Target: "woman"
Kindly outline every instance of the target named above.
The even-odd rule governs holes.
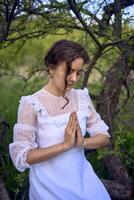
[[[60,40],[53,44],[53,45],[45,57],[45,64],[50,75],[50,79],[46,85],[38,91],[31,95],[21,97],[21,99],[18,111],[18,118],[17,122],[14,126],[14,141],[9,146],[10,154],[14,164],[17,169],[22,172],[27,168],[30,168],[30,172],[29,176],[30,184],[29,196],[30,200],[110,200],[110,196],[102,183],[94,171],[90,163],[86,159],[84,152],[84,148],[95,149],[108,144],[110,135],[107,131],[108,127],[96,111],[89,96],[87,88],[81,89],[73,89],[83,71],[84,65],[88,63],[89,58],[84,48],[77,43],[66,40]],[[89,138],[84,138],[87,130],[90,136]]]

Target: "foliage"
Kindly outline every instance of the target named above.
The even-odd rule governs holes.
[[[4,160],[4,164],[1,169],[1,172],[5,171],[5,176],[2,176],[6,183],[9,192],[12,199],[20,199],[21,196],[27,198],[28,179],[27,175],[28,171],[21,173],[17,172],[13,165],[9,156],[8,149],[8,145],[12,140],[12,130],[13,126],[17,119],[17,111],[20,97],[24,95],[31,94],[41,88],[47,80],[47,74],[41,74],[39,75],[33,74],[31,79],[26,80],[20,78],[20,74],[25,77],[27,77],[26,71],[30,75],[30,70],[38,68],[42,66],[45,68],[43,65],[43,57],[47,48],[56,40],[61,38],[57,36],[56,38],[47,37],[46,39],[35,39],[26,42],[24,46],[20,49],[18,53],[14,57],[14,52],[16,52],[19,45],[20,45],[21,41],[0,52],[0,58],[7,62],[10,73],[13,69],[17,73],[13,76],[9,75],[9,76],[3,74],[3,75],[0,81],[1,92],[0,101],[0,112],[6,119],[10,125],[10,128],[6,134],[2,147],[2,153]],[[102,165],[101,159],[104,155],[109,153],[113,153],[117,155],[122,159],[131,175],[133,180],[134,175],[132,170],[134,165],[133,162],[134,149],[132,143],[133,145],[134,138],[131,131],[130,131],[120,124],[121,125],[115,126],[114,132],[115,142],[115,147],[113,152],[108,152],[106,148],[99,149],[95,152],[91,153],[87,158],[91,163],[97,174],[101,177],[108,178],[109,175]],[[97,78],[96,81],[90,82],[89,87],[89,91],[93,94],[99,94],[100,88],[102,87],[103,81],[98,83]],[[111,61],[109,61],[109,54],[105,54],[104,63],[101,67],[104,74],[107,69],[107,67]],[[74,40],[75,34],[79,34],[80,38],[82,38],[82,33],[77,33],[75,31],[73,35],[67,36],[64,38],[69,38]],[[111,56],[116,57],[116,53],[111,51]],[[81,84],[80,81],[76,87],[79,88]],[[117,123],[121,122],[123,121],[119,118]],[[126,109],[125,114],[129,113]],[[123,112],[121,116],[125,116]],[[125,95],[124,93],[121,95]]]
[[[114,129],[114,149],[112,150],[108,150],[107,146],[97,150],[97,159],[101,161],[102,158],[109,154],[111,155],[112,154],[117,155],[122,161],[125,165],[128,171],[130,176],[131,176],[132,181],[134,184],[134,145],[133,147],[134,140],[134,136],[131,131],[124,126],[124,124],[119,123]]]
[[[117,45],[116,47],[114,44],[115,40],[112,19],[110,19],[110,24],[107,20],[107,27],[102,28],[100,24],[104,21],[103,17],[106,13],[102,16],[102,20],[95,21],[100,9],[102,13],[102,1],[88,1],[77,1],[79,7],[84,20],[87,24],[87,31],[85,31],[82,25],[70,9],[67,1],[21,1],[22,3],[14,10],[19,13],[12,17],[14,21],[10,22],[10,17],[6,18],[5,14],[10,14],[13,1],[9,0],[8,3],[9,3],[7,12],[0,15],[0,22],[2,22],[0,26],[0,41],[5,41],[0,44],[0,86],[1,90],[0,101],[0,112],[11,126],[4,136],[3,143],[0,150],[2,157],[2,165],[0,168],[0,176],[5,182],[11,199],[27,199],[28,177],[28,171],[21,173],[17,172],[13,165],[9,156],[8,147],[12,140],[12,132],[13,126],[17,119],[17,111],[20,97],[24,95],[31,94],[41,88],[48,81],[48,76],[43,61],[44,55],[51,44],[61,38],[70,39],[78,42],[86,48],[92,60],[96,52],[99,48],[95,46],[93,39],[89,33],[92,31],[96,39],[99,43],[104,44],[110,41],[114,43],[113,44],[104,50],[96,60],[95,65],[88,80],[88,86],[90,94],[98,96],[103,87],[104,82],[108,71],[113,63],[121,54],[121,46]],[[93,152],[86,156],[93,166],[96,172],[100,177],[109,178],[109,175],[102,165],[101,160],[104,156],[111,153],[119,156],[126,166],[132,180],[134,181],[134,149],[133,145],[134,141],[133,130],[133,116],[132,112],[133,106],[133,97],[130,98],[131,102],[125,108],[123,102],[127,95],[125,87],[122,87],[122,92],[118,106],[120,110],[118,117],[115,117],[114,134],[114,151],[109,151],[105,147]],[[122,27],[122,38],[126,43],[129,37],[133,36],[134,29],[129,24],[129,20],[126,19]],[[95,18],[89,11],[92,6],[92,10],[96,7]],[[5,4],[0,4],[1,11],[5,11],[2,6],[6,6],[6,2]],[[76,87],[77,88],[81,87],[82,78]],[[133,63],[133,57],[128,61]],[[105,1],[108,5],[112,1]],[[105,16],[105,21],[109,17]],[[131,91],[133,91],[133,86],[131,86]]]

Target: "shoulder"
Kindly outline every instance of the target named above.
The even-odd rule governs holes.
[[[41,93],[41,91],[39,90],[34,93],[30,95],[22,96],[21,97],[19,101],[20,102],[20,106],[19,107],[23,108],[25,107],[31,109],[38,114],[43,113],[41,114],[46,115],[47,113],[46,109],[45,108],[42,104],[39,99],[39,97]]]
[[[31,103],[31,106],[34,102],[34,96],[32,95],[28,95],[24,96],[21,96],[19,101],[20,105],[24,105],[25,103],[25,105],[29,104],[30,105]]]
[[[89,92],[87,87],[82,88],[84,89],[73,89],[75,88],[71,89],[74,90],[72,91],[78,94],[79,96],[83,96],[83,95],[88,97],[89,96]]]
[[[83,104],[90,104],[91,99],[89,93],[88,89],[89,88],[85,87],[82,89],[73,89],[73,91],[77,94],[78,100],[79,98],[80,102],[83,102]]]
[[[36,110],[38,106],[39,108],[39,104],[38,101],[36,97],[36,95],[38,92],[37,90],[37,92],[27,95],[21,96],[19,100],[19,104],[18,107],[19,111],[22,110],[20,111],[27,110],[35,110],[36,107]]]
[[[19,102],[21,103],[32,104],[36,103],[34,102],[37,101],[37,94],[40,93],[40,90],[37,91],[31,94],[27,95],[21,96]]]

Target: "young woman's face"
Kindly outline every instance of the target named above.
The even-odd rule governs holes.
[[[70,73],[67,77],[67,81],[68,85],[67,84],[67,89],[66,89],[67,91],[74,87],[74,86],[79,79],[81,74],[83,71],[84,64],[84,60],[83,59],[79,57],[80,58],[76,58],[72,63],[72,65]],[[65,86],[65,82],[66,68],[66,64],[67,63],[63,62],[58,65],[58,67],[54,70],[50,70],[50,71],[53,75],[53,82],[56,87],[60,90],[64,90]]]

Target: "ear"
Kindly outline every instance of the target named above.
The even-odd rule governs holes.
[[[52,74],[53,75],[55,70],[55,68],[54,70],[51,64],[48,66],[48,70],[49,74]]]

